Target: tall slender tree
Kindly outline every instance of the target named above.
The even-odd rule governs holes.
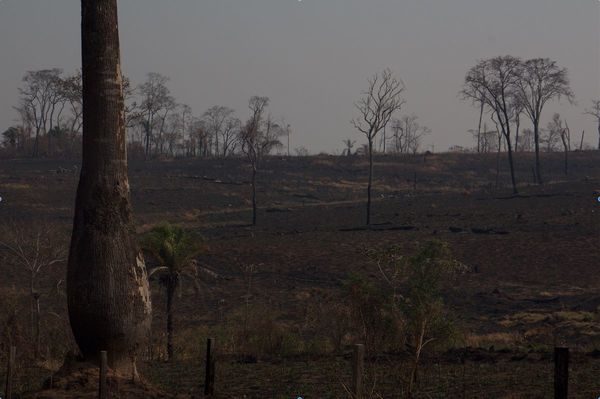
[[[368,144],[369,171],[368,177],[366,213],[366,224],[370,226],[371,222],[372,183],[373,177],[373,147],[374,141],[378,133],[384,129],[390,121],[394,113],[400,109],[404,103],[402,97],[405,87],[402,81],[396,78],[390,69],[386,69],[371,77],[368,82],[368,89],[363,92],[363,97],[354,104],[360,116],[352,120],[352,123],[356,129],[366,136]]]
[[[137,242],[130,200],[126,153],[123,89],[120,59],[117,6],[117,0],[82,0],[83,151],[81,172],[77,194],[67,277],[68,308],[72,331],[83,357],[88,361],[97,362],[100,350],[107,350],[109,366],[116,370],[136,374],[135,359],[149,332],[151,316],[151,306],[145,262]]]
[[[540,125],[542,112],[546,104],[550,101],[556,98],[566,97],[569,101],[573,101],[574,96],[570,88],[567,70],[558,66],[556,62],[547,58],[536,58],[521,63],[518,73],[520,78],[515,81],[517,90],[518,101],[522,108],[533,124],[535,151],[535,171],[537,183],[543,184],[541,170],[539,153],[540,147]]]
[[[585,114],[588,115],[592,116],[597,119],[596,120],[598,125],[598,149],[600,152],[600,99],[597,99],[592,101],[592,106],[589,108],[585,110]]]
[[[256,188],[258,171],[264,157],[268,155],[273,149],[282,147],[282,145],[279,139],[281,135],[281,130],[278,125],[273,124],[270,116],[264,117],[265,110],[268,106],[270,101],[268,97],[253,96],[249,101],[249,107],[251,115],[245,125],[240,131],[241,150],[248,160],[252,169],[251,185],[252,191],[252,206],[253,212],[252,221],[252,225],[255,226],[257,222],[257,192]]]
[[[517,86],[519,79],[521,60],[511,56],[501,56],[481,61],[470,69],[466,76],[462,92],[464,98],[471,100],[483,100],[492,113],[494,120],[505,139],[510,169],[513,194],[518,194],[515,175],[513,157],[513,149],[511,135],[511,124],[514,119],[515,112],[518,107]]]

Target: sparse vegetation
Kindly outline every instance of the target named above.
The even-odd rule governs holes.
[[[66,73],[58,67],[19,71],[26,59],[7,63],[6,82],[23,74],[12,95],[13,115],[0,113],[8,123],[0,133],[0,381],[7,382],[2,396],[21,399],[116,398],[264,398],[383,399],[551,397],[553,372],[555,396],[579,398],[596,397],[600,391],[600,320],[598,218],[600,195],[600,154],[575,131],[582,124],[565,106],[576,107],[568,70],[549,58],[524,59],[506,54],[479,60],[465,74],[460,95],[478,110],[477,129],[468,129],[455,107],[456,76],[475,49],[465,30],[473,20],[486,38],[485,53],[506,49],[498,40],[510,40],[517,54],[541,48],[585,77],[572,57],[593,54],[566,46],[541,46],[544,29],[557,27],[544,8],[536,7],[535,18],[551,21],[516,43],[511,6],[489,13],[499,23],[445,4],[433,12],[413,13],[427,2],[372,4],[357,2],[340,14],[335,7],[299,2],[264,9],[241,2],[232,15],[227,6],[199,3],[194,17],[157,1],[151,13],[126,12],[124,18],[155,16],[167,25],[139,24],[130,47],[144,52],[149,42],[163,58],[125,66],[139,81],[134,83],[122,74],[118,0],[81,1],[81,65]],[[12,17],[33,6],[0,0],[0,19],[21,41],[7,49],[5,58],[35,56],[35,63],[73,60],[52,48],[29,51],[23,41],[57,39],[40,21],[50,21],[70,35],[61,5],[45,4],[35,24],[10,25]],[[352,108],[351,96],[363,68],[380,68],[381,63],[401,68],[411,82],[409,92],[390,67],[372,75]],[[262,89],[274,97],[250,96],[247,119],[242,120],[230,106]],[[600,100],[595,99],[582,114],[595,119],[600,136]],[[139,66],[160,64],[173,76],[139,70]],[[170,35],[181,27],[203,31],[177,40]],[[433,33],[421,34],[419,16],[435,22]],[[572,85],[589,97],[588,81],[576,80]],[[318,12],[292,12],[292,7],[321,7]],[[176,90],[191,104],[202,104],[200,112],[176,98]],[[544,112],[552,102],[561,109],[551,118]],[[527,5],[520,4],[517,15],[528,18]],[[476,145],[456,141],[466,134]],[[161,43],[173,45],[163,53]]]

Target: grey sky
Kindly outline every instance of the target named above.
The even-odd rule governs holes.
[[[550,57],[569,69],[578,105],[553,105],[546,110],[544,126],[556,110],[566,117],[576,137],[584,128],[589,142],[596,143],[596,129],[592,120],[581,115],[591,98],[600,95],[599,49],[600,45],[600,3],[596,0],[301,0],[120,0],[121,35],[124,72],[136,83],[143,80],[147,72],[159,72],[171,78],[170,87],[178,101],[189,104],[197,116],[214,103],[236,108],[240,117],[247,117],[247,99],[253,95],[266,95],[272,99],[271,113],[275,118],[284,117],[293,127],[292,147],[306,146],[311,152],[341,150],[343,138],[351,137],[362,140],[349,123],[355,114],[353,103],[360,95],[369,76],[385,67],[391,67],[406,85],[404,112],[416,113],[433,131],[424,144],[435,143],[437,149],[444,149],[453,144],[472,145],[466,130],[476,127],[477,111],[459,99],[458,95],[466,70],[481,58],[509,54],[525,58]],[[0,0],[0,49],[2,69],[0,76],[0,129],[8,127],[16,116],[11,107],[17,100],[17,88],[25,71],[53,67],[72,72],[80,65],[80,9],[78,0]]]

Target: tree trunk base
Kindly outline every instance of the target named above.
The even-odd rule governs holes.
[[[60,370],[45,381],[42,390],[25,394],[21,397],[28,399],[53,399],[98,398],[99,380],[99,367],[95,364],[81,361],[69,355]],[[107,378],[108,394],[109,398],[157,399],[162,398],[183,398],[187,396],[177,396],[169,394],[153,386],[138,376],[133,379],[131,373],[116,372],[109,369]]]

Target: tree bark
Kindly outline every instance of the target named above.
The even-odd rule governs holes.
[[[83,147],[82,165],[76,200],[74,220],[67,276],[67,292],[70,323],[76,341],[85,360],[98,362],[100,351],[106,349],[110,368],[136,374],[135,365],[136,355],[143,347],[149,333],[151,316],[151,306],[147,275],[144,260],[138,246],[130,201],[126,153],[123,91],[119,48],[117,0],[82,0]]]

